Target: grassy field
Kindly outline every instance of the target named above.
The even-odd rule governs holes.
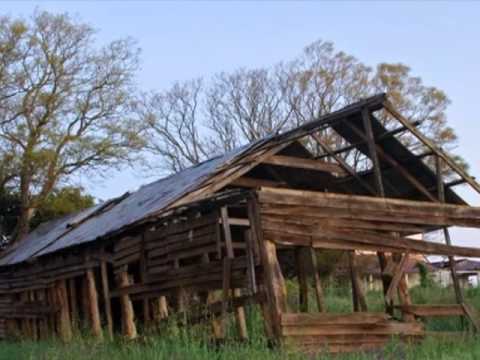
[[[212,346],[209,341],[209,330],[203,326],[192,327],[187,330],[179,328],[172,323],[161,329],[161,336],[157,334],[146,335],[134,343],[125,343],[120,339],[110,342],[100,343],[79,334],[71,344],[65,345],[55,341],[31,342],[13,342],[0,344],[0,360],[23,359],[55,360],[124,359],[190,359],[194,360],[213,359],[259,359],[263,360],[284,359],[303,359],[303,356],[288,349],[281,351],[268,348],[266,340],[263,335],[262,324],[258,311],[251,308],[247,310],[250,341],[246,343],[231,341],[219,347]],[[317,358],[326,359],[432,359],[438,360],[455,359],[480,359],[480,339],[470,336],[464,338],[426,339],[421,345],[405,345],[393,339],[383,352],[354,354],[332,357],[322,355]],[[454,302],[451,289],[428,288],[417,288],[412,290],[412,296],[415,303],[425,303],[431,298],[437,304]],[[327,289],[328,310],[338,312],[351,312],[351,303],[348,291],[341,287]],[[432,320],[426,324],[427,329],[438,331],[453,331],[459,329],[461,323],[458,318]],[[369,309],[382,309],[382,295],[371,291],[368,295]],[[476,289],[467,291],[466,298],[480,310],[480,291]],[[229,338],[234,338],[235,329],[232,323],[228,330],[230,334]],[[289,300],[292,308],[297,308],[296,299],[292,296]],[[293,293],[295,289],[291,288],[289,293]],[[294,287],[293,283],[288,286]]]

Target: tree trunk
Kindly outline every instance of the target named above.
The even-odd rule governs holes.
[[[30,228],[30,221],[35,213],[35,209],[27,207],[22,207],[18,219],[12,239],[13,242],[17,242],[22,240],[28,235]]]

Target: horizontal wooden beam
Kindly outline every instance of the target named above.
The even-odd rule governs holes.
[[[284,182],[255,178],[243,176],[234,180],[230,185],[235,186],[250,188],[271,187],[285,187],[287,184]]]
[[[420,201],[362,196],[287,189],[262,188],[258,193],[259,202],[265,207],[272,207],[272,213],[306,213],[315,210],[316,216],[325,217],[341,217],[362,220],[429,225],[480,227],[480,207],[476,207]]]
[[[303,230],[299,227],[294,227],[290,224],[276,229],[266,228],[264,236],[270,240],[284,245],[301,246],[311,246],[315,248],[325,248],[351,250],[368,250],[390,252],[407,252],[432,255],[458,256],[467,257],[480,257],[480,249],[468,247],[452,246],[420,240],[415,240],[407,238],[388,236],[388,234],[356,231],[346,231],[318,226],[315,231],[310,227]]]
[[[457,304],[445,305],[399,305],[395,307],[402,311],[416,316],[423,317],[434,317],[457,316],[461,316],[465,315],[462,305]]]
[[[383,322],[389,321],[390,319],[387,313],[361,312],[348,314],[338,313],[317,313],[313,314],[307,313],[283,313],[281,316],[281,324],[284,326],[308,326],[313,325],[342,324],[377,324]]]
[[[270,157],[263,160],[263,164],[264,163],[271,165],[281,166],[285,167],[306,169],[325,172],[335,174],[340,176],[344,176],[345,172],[339,165],[318,160],[289,156],[279,155],[275,155]]]

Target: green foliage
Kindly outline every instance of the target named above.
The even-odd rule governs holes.
[[[48,197],[55,189],[75,174],[116,168],[140,159],[140,152],[144,145],[141,122],[137,120],[132,110],[132,104],[135,99],[135,78],[138,67],[139,50],[131,39],[116,40],[102,46],[97,46],[94,28],[66,14],[57,14],[36,10],[28,20],[0,17],[0,134],[0,189],[7,186],[17,190],[21,204],[21,210],[14,237],[19,240],[28,232],[32,214],[49,201]]]
[[[84,192],[83,188],[70,186],[56,189],[46,198],[46,200],[36,212],[31,220],[30,225],[32,230],[41,223],[64,216],[71,213],[77,212],[92,206],[95,204],[94,198]],[[19,194],[14,192],[5,191],[0,192],[0,235],[9,236],[14,231],[20,212],[20,208],[21,204]]]
[[[420,286],[423,288],[428,288],[435,285],[428,270],[424,264],[420,262],[419,261],[416,265],[419,271],[420,279]]]
[[[95,204],[95,200],[93,196],[84,193],[83,188],[73,187],[65,187],[63,188],[54,190],[51,194],[49,194],[42,205],[37,211],[31,221],[30,225],[32,229],[39,225],[40,223],[64,216],[68,214],[74,213],[93,206]]]

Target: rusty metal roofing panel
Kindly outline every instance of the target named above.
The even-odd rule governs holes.
[[[25,260],[54,252],[69,247],[89,242],[132,224],[152,214],[160,211],[186,193],[194,189],[204,180],[214,173],[220,167],[239,155],[250,147],[242,147],[226,154],[209,160],[180,172],[141,187],[139,190],[127,196],[122,197],[119,202],[110,207],[106,207],[105,211],[101,211],[104,203],[83,211],[78,214],[69,216],[43,224],[27,236],[24,240],[20,242],[0,259],[0,266],[16,264]],[[72,228],[71,224],[78,224]]]

